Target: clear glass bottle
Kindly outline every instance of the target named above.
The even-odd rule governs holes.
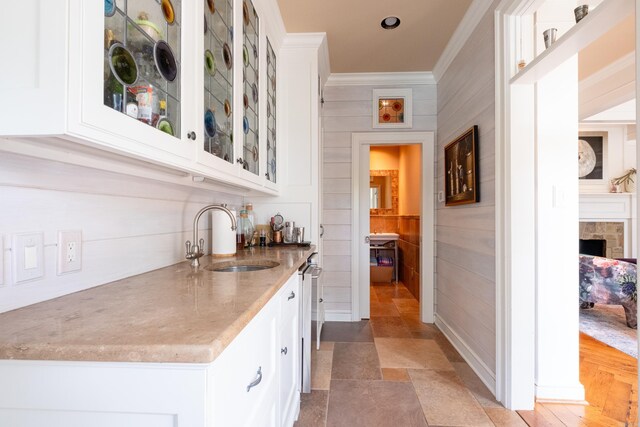
[[[237,225],[241,231],[241,248],[239,245],[238,247],[243,249],[251,246],[252,237],[253,237],[254,230],[253,226],[248,217],[247,210],[240,210],[240,224]]]

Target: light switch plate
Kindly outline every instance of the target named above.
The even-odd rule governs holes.
[[[31,233],[17,234],[13,236],[12,254],[13,260],[14,280],[16,284],[40,278],[44,276],[44,236],[42,232]]]
[[[58,231],[57,256],[57,274],[60,275],[81,270],[82,264],[82,231]]]

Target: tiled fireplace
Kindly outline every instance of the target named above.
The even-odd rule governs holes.
[[[583,222],[581,221],[579,225],[579,238],[589,240],[593,239],[597,240],[602,239],[606,240],[606,258],[620,258],[624,257],[624,222]]]
[[[610,258],[637,258],[637,245],[635,240],[637,215],[635,207],[636,199],[635,194],[625,193],[611,193],[588,194],[582,193],[580,197],[579,212],[579,239],[585,239],[606,240],[606,256]]]

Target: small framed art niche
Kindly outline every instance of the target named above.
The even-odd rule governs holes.
[[[373,89],[373,99],[372,110],[373,128],[412,128],[412,89]]]

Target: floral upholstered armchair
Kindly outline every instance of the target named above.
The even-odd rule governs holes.
[[[627,326],[631,328],[637,328],[637,291],[636,286],[637,280],[636,265],[628,262],[588,255],[580,255],[580,272],[580,297],[581,308],[590,308],[595,303],[614,305],[622,305],[625,313]]]

